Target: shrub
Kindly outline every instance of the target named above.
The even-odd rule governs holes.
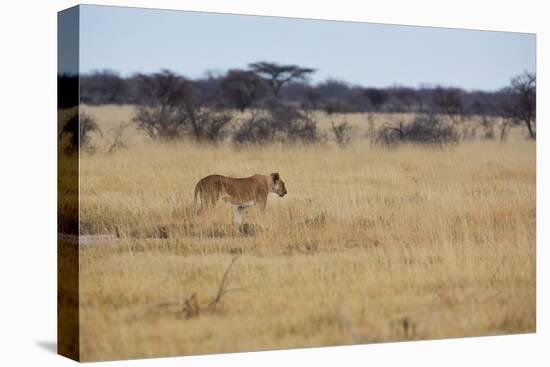
[[[317,122],[307,110],[301,110],[294,106],[283,104],[277,101],[270,101],[263,112],[254,112],[250,118],[244,121],[234,134],[233,139],[236,143],[267,143],[275,141],[298,141],[308,143],[318,142],[320,138],[317,128]]]
[[[67,120],[60,133],[60,139],[65,143],[64,150],[68,153],[73,152],[77,152],[79,148],[82,150],[93,150],[91,143],[91,134],[94,132],[101,134],[101,130],[93,117],[84,113],[79,114],[75,113]]]
[[[240,127],[235,132],[233,138],[235,142],[240,144],[248,142],[257,143],[261,144],[266,143],[273,142],[275,137],[276,131],[273,121],[269,116],[262,116],[257,113],[253,113],[251,117],[242,123]]]
[[[351,140],[352,127],[346,122],[342,122],[342,123],[335,125],[333,121],[331,124],[332,131],[335,137],[336,142],[342,147],[347,145]]]
[[[384,126],[377,131],[377,142],[388,145],[395,144],[401,142],[408,142],[420,144],[443,144],[456,143],[460,140],[460,136],[455,126],[449,123],[445,123],[435,115],[418,115],[411,123],[405,123],[401,122],[398,126]]]
[[[196,101],[196,92],[191,82],[169,71],[149,75],[138,75],[138,85],[140,105],[136,109],[134,120],[138,128],[142,130],[153,139],[169,140],[185,136],[190,136],[199,141],[212,141],[222,139],[225,135],[224,129],[231,120],[232,116],[226,112],[219,112],[199,107]]]

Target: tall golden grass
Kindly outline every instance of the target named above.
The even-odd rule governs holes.
[[[531,142],[518,139],[503,144],[492,142],[473,142],[445,148],[402,146],[395,149],[378,148],[360,140],[343,149],[332,145],[279,145],[248,147],[196,145],[190,142],[159,143],[144,141],[113,153],[81,153],[80,178],[81,235],[105,235],[80,249],[80,289],[81,359],[96,360],[406,340],[533,332],[535,328],[535,145]],[[198,215],[193,207],[193,188],[201,177],[213,173],[239,177],[279,172],[289,191],[283,199],[271,194],[264,215],[252,208],[245,211],[243,227],[232,226],[232,209],[222,203],[210,212]]]

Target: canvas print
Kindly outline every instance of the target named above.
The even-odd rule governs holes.
[[[536,34],[532,34],[119,7],[82,5],[59,12],[58,115],[58,280],[58,351],[67,357],[85,361],[252,351],[536,332],[535,158],[536,144]]]

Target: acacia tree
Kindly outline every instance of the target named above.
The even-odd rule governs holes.
[[[511,85],[506,91],[507,97],[507,101],[503,103],[501,107],[503,116],[515,124],[525,124],[528,130],[531,139],[536,139],[536,77],[535,73],[526,72],[513,78],[511,81]]]
[[[264,96],[268,88],[264,79],[261,78],[256,74],[254,72],[242,70],[229,70],[227,74],[223,79],[221,83],[221,88],[223,92],[242,113],[247,108],[251,107],[255,101]]]
[[[300,67],[296,65],[282,65],[275,63],[259,62],[249,64],[250,70],[266,80],[276,98],[279,98],[279,94],[282,87],[285,84],[295,80],[305,80],[309,74],[313,73],[316,69]]]

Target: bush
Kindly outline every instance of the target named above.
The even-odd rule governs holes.
[[[406,124],[402,122],[397,126],[385,126],[379,129],[376,134],[377,142],[388,145],[395,144],[401,142],[407,142],[421,144],[446,144],[459,142],[460,136],[455,126],[449,123],[443,122],[440,118],[435,115],[417,115],[413,121]]]
[[[60,133],[60,138],[65,146],[63,148],[67,153],[76,152],[79,150],[93,150],[91,143],[91,133],[95,132],[101,134],[101,130],[93,117],[84,113],[79,114],[75,113],[67,120]]]
[[[347,145],[351,140],[352,127],[346,122],[342,122],[342,123],[335,125],[333,121],[331,124],[333,134],[334,134],[336,142],[342,147]]]
[[[169,140],[186,136],[190,136],[199,141],[213,141],[223,139],[226,125],[231,121],[232,117],[229,113],[214,111],[199,107],[196,101],[196,92],[192,82],[168,71],[150,75],[138,75],[138,82],[139,95],[141,104],[136,109],[134,120],[138,128],[142,130],[153,139]]]
[[[480,124],[483,130],[482,137],[482,139],[487,140],[491,140],[495,138],[494,127],[494,123],[485,116],[483,116],[483,117]]]
[[[307,110],[301,110],[294,106],[283,104],[277,101],[271,101],[267,104],[265,112],[256,112],[248,119],[244,121],[234,134],[233,139],[236,143],[267,143],[277,141],[298,141],[308,143],[316,142],[320,139],[317,128],[317,122]]]
[[[80,141],[80,147],[84,149],[94,149],[91,147],[90,138],[91,140],[90,133],[95,132],[101,134],[101,131],[97,123],[93,117],[84,113],[80,113],[80,127],[79,131]]]
[[[449,117],[453,118],[464,113],[464,109],[463,105],[462,98],[463,91],[457,88],[447,88],[437,87],[433,92],[433,102],[435,106],[436,112],[447,114]]]
[[[262,144],[265,143],[274,142],[276,130],[272,119],[268,116],[264,116],[253,113],[251,117],[242,123],[240,127],[235,132],[233,136],[233,141],[240,144],[249,142]]]

